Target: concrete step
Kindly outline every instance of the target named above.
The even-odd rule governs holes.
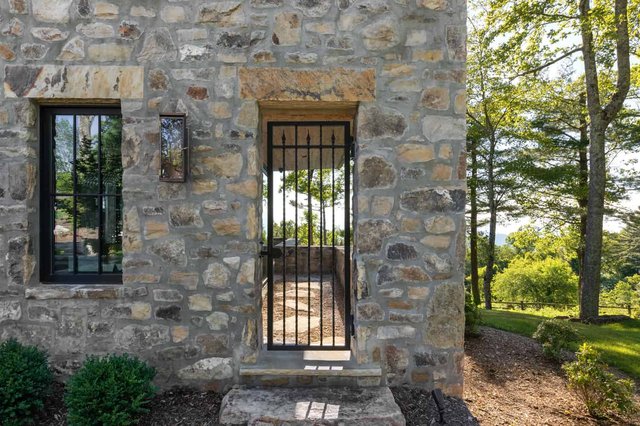
[[[223,398],[219,421],[221,425],[276,426],[312,425],[405,426],[405,420],[388,387],[365,388],[234,388]]]

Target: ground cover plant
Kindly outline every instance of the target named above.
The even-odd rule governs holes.
[[[617,323],[595,325],[576,323],[572,323],[584,341],[591,344],[594,348],[601,352],[602,360],[609,365],[626,373],[635,379],[640,381],[640,320],[631,319]],[[536,330],[539,324],[547,318],[543,316],[530,313],[523,313],[515,311],[493,310],[492,311],[482,310],[482,323],[487,326],[531,337]],[[578,351],[578,344],[574,343],[568,346],[574,351]]]
[[[563,365],[563,369],[567,374],[569,386],[586,406],[589,414],[595,417],[606,417],[609,413],[625,415],[633,413],[636,409],[633,398],[634,394],[633,381],[626,379],[619,379],[608,370],[606,366],[600,359],[599,353],[591,345],[584,343],[576,353],[577,361]]]
[[[156,370],[139,359],[125,355],[108,355],[104,357],[89,356],[81,368],[68,382],[65,400],[68,412],[68,421],[70,425],[96,425],[109,426],[137,424],[140,417],[149,411],[147,407],[156,390],[152,383]]]
[[[537,328],[532,337],[540,343],[541,343],[544,355],[555,360],[561,360],[563,351],[569,349],[571,344],[578,341],[578,334],[574,327],[566,321],[555,319],[548,319],[539,323]]]
[[[53,377],[52,373],[48,365],[47,354],[36,347],[23,345],[15,340],[11,339],[0,344],[0,414],[1,424],[7,426],[27,424],[31,424],[36,413],[44,408],[44,401],[49,392]]]

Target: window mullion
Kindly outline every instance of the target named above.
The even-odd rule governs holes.
[[[77,158],[77,115],[73,114],[73,119],[73,245],[72,249],[73,257],[73,273],[74,275],[78,273],[77,244],[77,174],[76,168]]]

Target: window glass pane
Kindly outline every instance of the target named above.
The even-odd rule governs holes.
[[[73,116],[65,115],[59,115],[55,117],[54,126],[55,125],[53,147],[54,148],[53,157],[55,178],[55,193],[73,194]]]
[[[99,251],[100,246],[99,239],[99,205],[98,203],[99,197],[94,197],[78,196],[76,199],[77,206],[76,227],[76,239],[78,272],[98,273]]]
[[[102,167],[103,193],[108,194],[121,194],[122,184],[121,137],[122,124],[120,116],[101,116],[101,131]]]
[[[121,197],[108,196],[104,196],[102,203],[103,242],[102,251],[102,267],[103,273],[120,273],[122,270],[122,201]]]
[[[78,115],[76,118],[76,168],[77,188],[76,193],[81,194],[95,194],[99,193],[99,173],[98,136],[98,116],[94,115]]]
[[[183,181],[185,177],[184,162],[184,150],[183,152],[185,124],[184,117],[161,117],[161,128],[160,132],[161,142],[161,179],[171,181]]]
[[[52,271],[54,274],[59,273],[65,274],[73,272],[73,197],[53,197],[54,218],[53,241],[53,258]]]

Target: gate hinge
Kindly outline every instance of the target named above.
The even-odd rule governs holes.
[[[351,159],[355,159],[356,144],[356,140],[353,138],[352,137],[350,143],[349,154]]]

